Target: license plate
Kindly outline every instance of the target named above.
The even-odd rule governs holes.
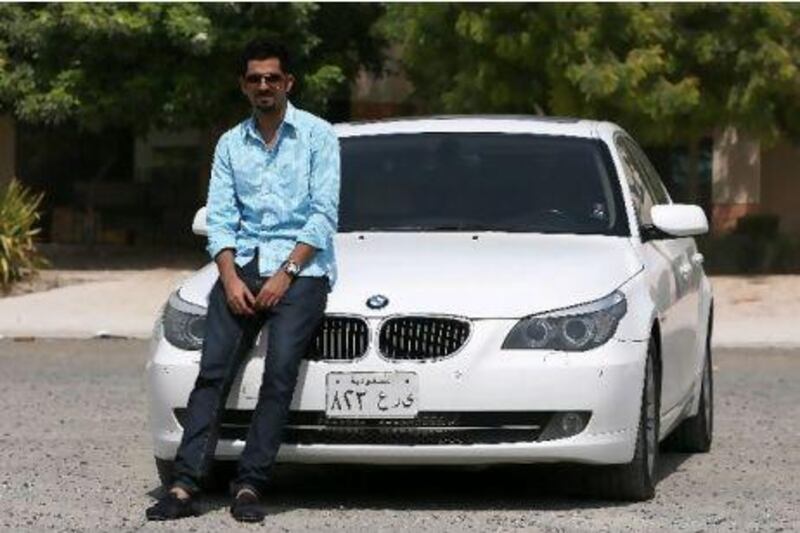
[[[326,375],[326,416],[334,418],[410,418],[416,416],[418,411],[418,375],[412,372],[331,372]]]

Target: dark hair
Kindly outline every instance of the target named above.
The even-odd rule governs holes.
[[[260,60],[274,58],[279,59],[282,71],[285,73],[290,73],[290,60],[288,50],[282,44],[266,40],[255,39],[249,42],[245,47],[241,56],[240,63],[240,73],[243,77],[247,72],[248,62],[252,60]]]

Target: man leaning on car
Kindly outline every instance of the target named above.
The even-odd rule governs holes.
[[[331,124],[292,105],[287,99],[294,82],[286,49],[278,43],[254,40],[245,47],[240,66],[240,88],[252,105],[254,114],[221,136],[214,154],[207,203],[208,250],[218,266],[219,277],[210,294],[199,373],[188,401],[183,436],[175,460],[173,479],[165,494],[145,512],[149,520],[168,520],[196,514],[193,502],[214,458],[220,419],[231,384],[266,319],[269,339],[261,387],[232,491],[231,514],[239,521],[262,521],[265,514],[258,502],[269,480],[297,380],[299,365],[324,315],[328,294],[337,276],[332,237],[337,229],[340,174],[339,144]]]

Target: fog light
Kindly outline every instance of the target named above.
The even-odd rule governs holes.
[[[591,416],[591,412],[582,411],[577,412],[560,412],[554,413],[551,419],[540,436],[538,440],[543,441],[565,438],[573,436],[584,430]]]
[[[566,435],[573,435],[581,431],[584,426],[584,422],[580,415],[576,413],[569,412],[562,416],[560,422],[562,432]]]

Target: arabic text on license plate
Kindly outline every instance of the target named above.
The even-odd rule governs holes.
[[[345,418],[403,418],[416,416],[418,409],[418,378],[416,373],[410,372],[331,372],[326,375],[326,415],[330,417]]]

